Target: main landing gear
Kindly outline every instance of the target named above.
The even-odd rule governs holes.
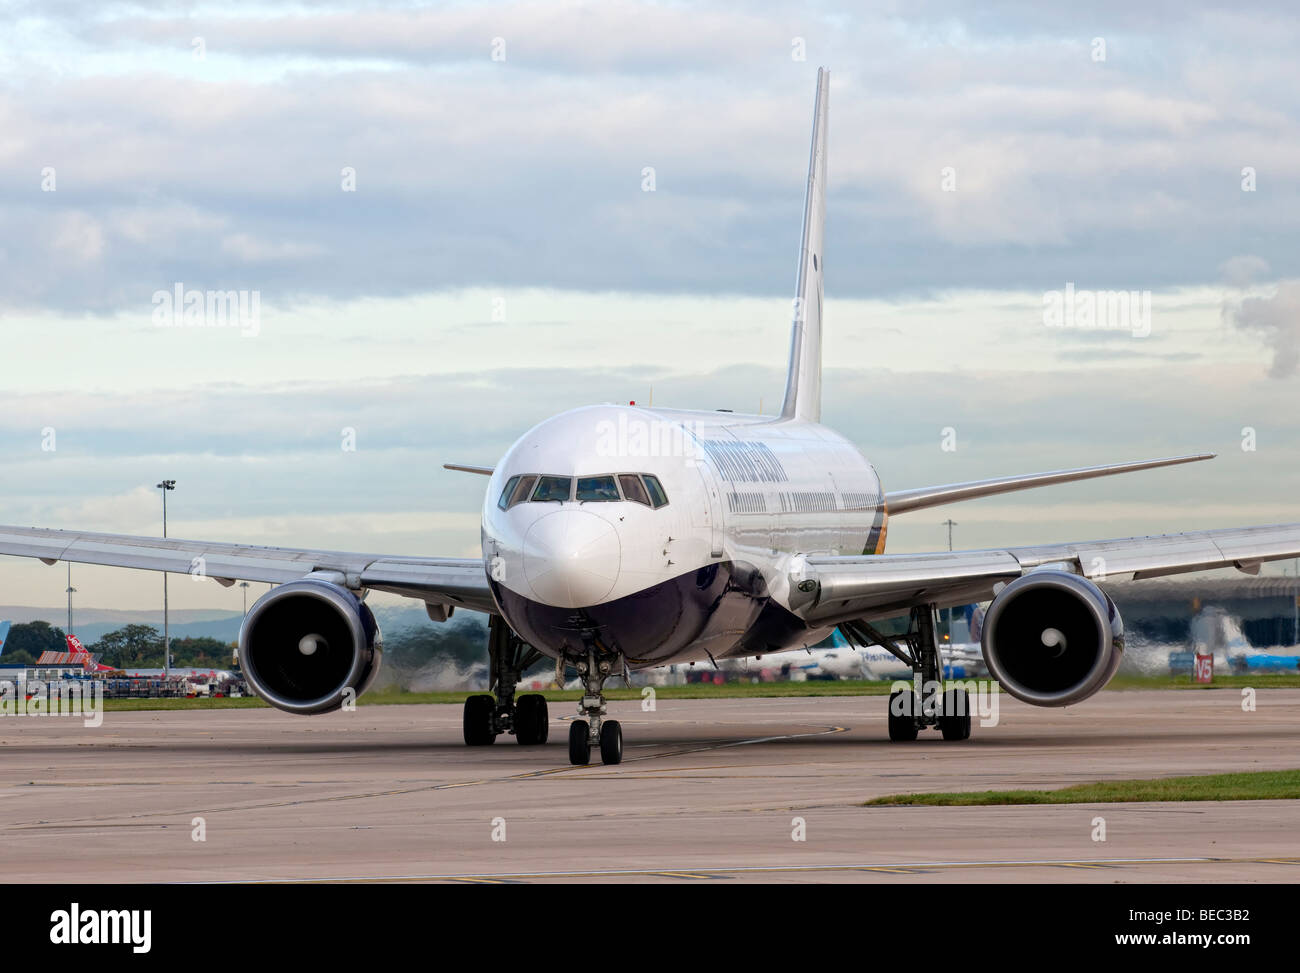
[[[466,698],[463,715],[463,730],[465,743],[470,746],[484,746],[492,744],[500,733],[513,734],[519,744],[529,746],[545,744],[548,737],[549,721],[547,703],[541,694],[525,694],[515,698],[515,688],[524,671],[542,658],[542,654],[519,638],[499,616],[491,615],[489,626],[490,688],[496,695],[480,694]]]
[[[913,672],[913,688],[890,693],[888,711],[888,731],[891,742],[915,741],[921,729],[938,728],[945,741],[967,740],[972,732],[968,694],[963,688],[943,690],[942,665],[934,624],[934,604],[912,607],[908,633],[897,640],[880,632],[865,621],[858,620],[842,624],[840,628],[854,641],[881,646],[910,666]]]
[[[594,647],[589,647],[585,658],[575,664],[584,685],[584,693],[579,706],[579,713],[584,717],[569,723],[569,758],[572,765],[589,765],[592,747],[598,747],[602,763],[609,765],[621,763],[623,753],[622,727],[617,720],[605,720],[606,704],[603,694],[603,684],[613,671],[615,657],[599,658]]]

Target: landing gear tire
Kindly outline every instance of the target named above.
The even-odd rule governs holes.
[[[476,695],[467,698],[464,705],[463,718],[463,733],[466,746],[484,746],[493,744],[497,735],[495,724],[495,699],[489,695]]]
[[[964,689],[947,690],[943,696],[943,711],[939,718],[939,725],[944,741],[955,741],[969,739],[971,732],[971,722],[967,694]]]
[[[896,690],[890,694],[888,708],[888,731],[890,740],[895,742],[916,741],[918,734],[918,729],[914,716],[917,696],[911,691]]]
[[[621,763],[623,752],[623,743],[621,727],[618,721],[612,720],[607,720],[602,723],[600,734],[600,749],[602,762],[607,765],[613,765]]]
[[[569,755],[570,763],[574,765],[586,765],[590,763],[590,742],[589,737],[590,729],[587,721],[579,719],[571,722],[569,728]]]
[[[546,700],[541,694],[526,694],[519,697],[516,702],[514,722],[516,740],[520,745],[531,746],[545,744],[548,738],[549,725],[548,718],[548,709]]]

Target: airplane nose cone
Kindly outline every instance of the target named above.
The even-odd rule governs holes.
[[[548,605],[567,608],[587,607],[596,604],[613,589],[620,569],[621,547],[617,533],[609,523],[594,514],[570,508],[548,514],[534,523],[525,536],[523,546],[524,574],[537,599]]]

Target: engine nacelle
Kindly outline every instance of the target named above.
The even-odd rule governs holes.
[[[323,713],[340,708],[352,689],[352,699],[360,696],[378,674],[382,657],[382,637],[371,610],[350,590],[328,581],[308,578],[279,585],[257,600],[242,623],[239,638],[239,660],[245,680],[258,696],[280,709],[297,714]]]
[[[1105,686],[1119,666],[1124,648],[1123,627],[1120,615],[1111,599],[1088,579],[1057,569],[1031,572],[1008,584],[993,600],[983,621],[982,648],[987,667],[1006,692],[1021,700],[1038,706],[1065,706],[1087,698]]]

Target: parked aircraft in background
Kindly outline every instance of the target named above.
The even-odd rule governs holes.
[[[1244,632],[1239,618],[1216,606],[1206,606],[1191,621],[1189,650],[1195,654],[1213,656],[1215,673],[1276,672],[1296,672],[1300,665],[1300,654],[1294,645],[1263,648],[1252,646]]]
[[[85,649],[79,638],[73,634],[67,634],[66,639],[68,650],[75,660],[79,660],[87,672],[111,672],[116,670],[111,666],[103,665],[94,659],[89,651]]]
[[[913,669],[908,661],[895,655],[887,649],[877,645],[852,646],[838,629],[832,636],[836,646],[842,645],[855,651],[859,659],[859,678],[884,681],[909,680],[913,679]],[[976,642],[948,642],[940,640],[939,647],[943,679],[985,678],[989,671],[984,661],[980,645]]]

